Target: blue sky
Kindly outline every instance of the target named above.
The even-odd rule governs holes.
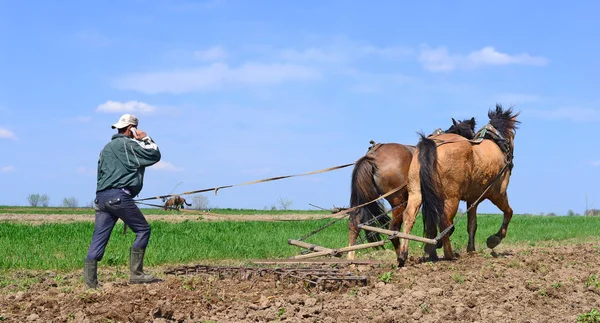
[[[596,139],[600,118],[600,68],[598,35],[600,2],[592,1],[563,2],[511,1],[422,1],[415,3],[396,1],[126,1],[23,1],[0,1],[0,205],[26,205],[30,193],[48,194],[51,205],[59,205],[65,197],[75,197],[81,205],[88,205],[95,195],[97,155],[115,131],[109,128],[124,112],[138,115],[140,127],[157,141],[163,156],[161,163],[148,169],[141,198],[240,183],[274,176],[303,173],[355,161],[365,153],[370,141],[415,144],[419,133],[450,126],[450,119],[476,118],[480,127],[487,123],[487,111],[498,102],[521,112],[522,123],[515,140],[515,165],[508,194],[515,213],[582,213],[586,206],[600,209],[600,150]],[[348,205],[351,167],[338,171],[228,189],[205,194],[211,207],[258,208],[280,206],[279,200],[290,201],[293,209],[312,209],[309,203],[328,208]],[[485,201],[479,211],[497,213],[497,208]]]

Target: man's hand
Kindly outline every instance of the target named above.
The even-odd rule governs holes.
[[[136,128],[135,130],[132,130],[132,132],[134,136],[134,138],[138,140],[142,140],[143,138],[147,137],[147,136],[146,132],[143,131]]]

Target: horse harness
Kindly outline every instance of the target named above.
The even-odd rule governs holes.
[[[505,157],[505,161],[510,171],[514,167],[513,160],[514,157],[513,152],[513,147],[511,146],[510,139],[506,138],[494,127],[490,124],[487,124],[478,131],[475,135],[474,139],[470,140],[465,138],[456,138],[447,140],[443,140],[435,138],[431,139],[436,142],[438,147],[445,144],[450,143],[460,142],[467,141],[473,144],[479,144],[485,139],[492,140],[500,149],[503,153]],[[437,129],[432,135],[438,135],[444,133],[441,129]]]
[[[372,145],[368,148],[368,149],[367,153],[371,153],[371,154],[375,155],[376,150],[380,148],[380,147],[384,145],[383,143],[376,143],[376,142],[372,140],[371,139],[369,143]]]

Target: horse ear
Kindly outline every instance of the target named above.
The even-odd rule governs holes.
[[[457,121],[453,118],[452,117],[452,121],[455,126],[459,126],[458,125]]]
[[[469,122],[474,128],[475,126],[476,122],[475,124],[475,119],[473,116]]]

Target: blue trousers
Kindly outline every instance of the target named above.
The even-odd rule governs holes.
[[[112,231],[119,218],[135,233],[136,237],[132,247],[140,249],[145,249],[149,241],[151,230],[149,224],[140,210],[130,195],[121,189],[110,189],[96,193],[95,207],[96,211],[94,229],[92,240],[87,253],[86,259],[100,261],[102,259]]]

